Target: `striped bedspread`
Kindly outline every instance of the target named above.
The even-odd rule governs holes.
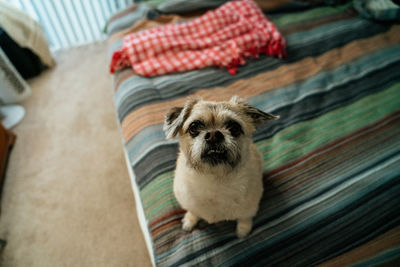
[[[137,76],[129,68],[118,72],[114,76],[115,103],[126,150],[135,178],[132,185],[138,188],[152,241],[155,261],[158,266],[190,265],[213,266],[310,266],[319,264],[326,266],[395,264],[400,262],[400,25],[376,22],[362,18],[352,9],[352,3],[335,7],[325,6],[301,11],[268,16],[287,39],[289,60],[266,57],[250,60],[233,76],[223,69],[213,68],[148,78]],[[262,126],[253,136],[258,150],[264,155],[264,193],[252,232],[246,239],[238,239],[235,234],[235,222],[223,222],[209,225],[202,222],[191,234],[181,230],[181,220],[184,213],[173,196],[172,187],[178,145],[177,141],[167,141],[162,130],[164,115],[169,108],[184,104],[187,95],[198,94],[208,100],[225,100],[236,94],[247,99],[253,105],[265,111],[280,115],[281,119]],[[110,54],[121,46],[120,36],[111,35]]]

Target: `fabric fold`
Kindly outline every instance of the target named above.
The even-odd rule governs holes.
[[[225,68],[232,74],[236,74],[239,66],[245,64],[245,58],[257,58],[261,53],[271,56],[286,57],[285,47],[286,43],[280,32],[276,28],[274,24],[267,19],[255,2],[251,0],[244,0],[240,1],[233,1],[223,5],[217,9],[206,13],[202,16],[189,22],[163,26],[140,32],[130,34],[124,37],[122,48],[113,54],[110,66],[110,72],[112,73],[123,68],[131,66],[136,73],[145,76],[153,76],[176,72],[181,72],[213,66]]]

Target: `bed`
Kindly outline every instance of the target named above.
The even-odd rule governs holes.
[[[394,3],[385,9],[374,9],[373,1],[279,1],[276,5],[263,7],[264,11],[286,39],[288,59],[262,56],[256,59],[248,59],[245,65],[240,66],[236,75],[232,75],[222,68],[211,67],[184,72],[148,77],[138,75],[130,68],[124,68],[113,75],[114,101],[137,207],[138,216],[153,264],[157,266],[197,265],[202,266],[295,266],[394,265],[400,261],[400,33],[398,8]],[[178,148],[177,140],[166,140],[162,128],[165,113],[173,106],[182,106],[187,97],[196,94],[208,100],[228,100],[233,94],[243,97],[259,109],[281,115],[281,119],[263,125],[254,135],[255,144],[264,157],[264,192],[251,235],[241,240],[235,235],[235,222],[224,222],[213,224],[202,222],[191,233],[181,230],[181,222],[184,212],[179,206],[172,192],[173,174]],[[222,5],[223,1],[154,1],[134,5],[110,19],[107,26],[109,37],[109,55],[121,48],[123,35],[171,23],[179,23],[200,15],[206,10]]]

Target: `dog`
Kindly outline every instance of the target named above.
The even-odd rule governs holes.
[[[236,233],[239,238],[247,236],[251,231],[253,218],[256,214],[263,191],[262,175],[263,171],[263,159],[253,143],[252,136],[258,126],[267,121],[279,119],[279,116],[264,112],[250,105],[242,98],[235,96],[228,101],[216,102],[206,101],[199,97],[190,97],[182,107],[171,108],[166,114],[163,128],[167,139],[171,139],[178,135],[180,149],[176,165],[173,189],[177,201],[186,212],[182,220],[182,229],[190,232],[201,218],[209,223],[231,220],[237,221]]]

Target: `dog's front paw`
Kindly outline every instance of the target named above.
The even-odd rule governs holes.
[[[250,219],[239,219],[237,222],[236,233],[238,238],[243,238],[247,236],[250,232],[252,228],[252,218],[248,218]]]
[[[197,223],[199,219],[197,216],[188,211],[184,216],[184,217],[182,220],[182,229],[189,232],[193,230],[193,229]]]

